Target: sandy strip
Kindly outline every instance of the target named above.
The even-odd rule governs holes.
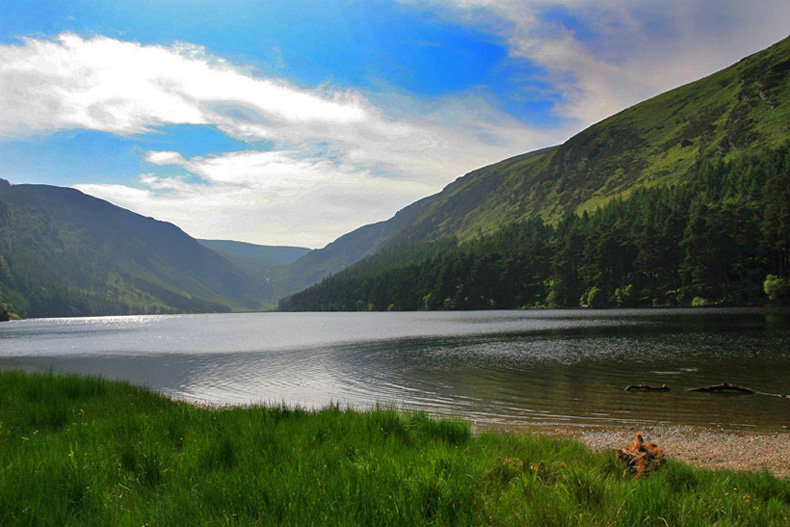
[[[732,432],[677,426],[649,426],[641,429],[645,441],[655,443],[663,448],[665,456],[684,461],[696,466],[719,469],[758,471],[767,469],[779,478],[790,478],[790,433],[764,433]],[[586,430],[568,430],[564,432],[577,437],[592,449],[613,449],[625,447],[633,438],[635,430],[612,430],[588,429]]]

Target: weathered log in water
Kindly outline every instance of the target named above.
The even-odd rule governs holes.
[[[663,392],[670,391],[670,388],[666,384],[662,384],[662,386],[651,386],[644,384],[640,384],[638,385],[629,385],[624,388],[624,391],[658,391]]]
[[[693,388],[688,391],[697,392],[713,393],[726,392],[731,392],[747,394],[754,394],[757,392],[750,388],[724,382],[724,383],[696,388]]]

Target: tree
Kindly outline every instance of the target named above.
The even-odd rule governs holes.
[[[0,321],[6,321],[10,320],[11,316],[11,313],[6,303],[0,298]]]

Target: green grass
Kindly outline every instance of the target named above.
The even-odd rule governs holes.
[[[115,525],[119,526],[192,525],[644,525],[790,525],[790,483],[767,474],[712,472],[669,461],[647,479],[633,480],[611,453],[593,453],[575,441],[537,436],[485,434],[474,437],[465,423],[384,409],[360,413],[332,407],[316,412],[266,407],[206,409],[172,401],[142,388],[97,379],[8,372],[0,373],[0,517],[3,525]]]

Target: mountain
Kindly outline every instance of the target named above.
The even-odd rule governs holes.
[[[764,274],[777,277],[770,286],[780,299],[787,277],[790,218],[785,145],[790,138],[790,42],[789,38],[718,73],[640,103],[581,132],[561,145],[524,154],[469,173],[435,194],[400,210],[392,219],[355,230],[322,249],[301,255],[293,247],[271,253],[245,245],[192,239],[175,226],[137,215],[73,190],[37,185],[0,185],[0,297],[22,316],[41,316],[158,312],[189,312],[258,309],[287,294],[324,281],[281,306],[290,309],[387,309],[508,307],[608,302],[623,305],[756,301]]]
[[[198,239],[197,241],[202,245],[220,254],[229,259],[240,257],[247,260],[238,259],[242,261],[255,262],[256,266],[268,269],[282,267],[294,262],[311,251],[307,248],[286,246],[264,246],[242,242],[223,240],[206,240]]]
[[[234,241],[218,240],[197,240],[202,245],[216,252],[252,277],[269,285],[264,296],[261,300],[261,307],[266,308],[274,307],[275,301],[275,293],[272,280],[279,276],[284,268],[298,260],[303,256],[311,252],[310,249],[297,247],[275,246],[264,246]]]
[[[418,201],[400,211],[390,220],[364,226],[342,236],[322,249],[311,251],[272,276],[275,289],[275,297],[280,298],[315,284],[325,277],[343,270],[364,258],[375,253],[389,242],[405,226],[413,222],[423,209],[431,204],[435,197],[429,197]]]
[[[271,294],[271,285],[249,274],[216,252],[205,247],[172,224],[144,217],[72,189],[43,185],[13,185],[0,180],[0,295],[18,315],[30,317],[247,310],[259,308],[261,299]]]
[[[697,193],[682,196],[689,203],[670,206],[653,218],[659,228],[668,221],[665,215],[673,213],[680,229],[664,241],[693,243],[683,232],[690,227],[692,201],[704,194],[708,200],[706,213],[695,212],[694,221],[723,220],[726,207],[736,202],[749,210],[751,221],[773,222],[761,216],[767,209],[778,218],[783,217],[781,202],[763,192],[767,184],[781,190],[782,163],[773,167],[778,178],[751,176],[740,171],[764,170],[760,158],[783,157],[775,152],[790,140],[790,39],[786,39],[711,76],[644,101],[586,129],[559,146],[524,154],[466,174],[446,187],[442,192],[405,209],[399,214],[410,219],[395,226],[395,218],[389,220],[386,239],[379,238],[375,249],[358,248],[355,254],[364,254],[368,258],[296,300],[280,304],[286,309],[346,309],[426,306],[410,297],[406,303],[370,301],[362,294],[387,276],[391,284],[405,282],[394,277],[410,265],[412,273],[427,271],[419,265],[447,249],[447,240],[469,245],[495,235],[507,226],[537,220],[553,229],[568,225],[568,218],[595,215],[599,209],[612,211],[636,195],[640,201],[646,194],[657,200],[670,199],[660,190],[683,189]],[[679,263],[675,261],[675,280],[666,281],[685,288],[680,301],[692,301],[694,292],[721,299],[711,288],[694,289],[680,276]],[[563,306],[579,303],[579,284],[558,295]],[[786,260],[786,252],[774,243],[783,236],[761,233],[770,238],[763,241],[779,252],[778,261]],[[623,270],[622,276],[605,284],[614,296],[617,280],[625,287],[631,277]],[[558,274],[556,269],[545,269],[541,280],[548,281]],[[717,187],[717,193],[706,193],[705,180]],[[546,300],[532,297],[524,303],[531,306]],[[599,286],[576,276],[573,280],[587,283],[587,288]],[[731,188],[730,182],[737,180],[747,188]],[[720,193],[730,193],[731,203],[723,202]],[[537,296],[556,289],[537,288]],[[442,298],[455,306],[454,294]],[[331,290],[342,291],[339,298],[327,293]],[[461,307],[479,306],[479,302],[464,303]],[[784,266],[780,263],[776,269],[782,275]],[[716,180],[726,176],[730,184]],[[676,255],[685,262],[687,253]],[[356,286],[358,293],[346,294]],[[754,297],[753,286],[747,296]],[[618,238],[616,244],[628,242]]]
[[[299,264],[294,266],[293,271],[289,269],[289,265],[314,252],[307,248],[276,246],[263,246],[240,242],[221,240],[197,240],[204,246],[218,253],[251,276],[267,285],[266,292],[260,300],[260,308],[269,310],[276,307],[277,300],[281,297],[315,283],[314,281],[305,284],[305,277],[311,276],[300,272],[303,268],[311,266],[311,258],[306,258],[306,264]],[[331,250],[322,253],[326,255],[332,255]]]
[[[554,223],[569,213],[592,212],[613,198],[626,196],[638,188],[686,183],[704,159],[729,160],[770,147],[777,147],[787,141],[790,130],[790,42],[788,38],[766,50],[751,56],[731,67],[698,81],[665,93],[629,108],[581,132],[562,145],[518,156],[472,172],[446,187],[415,220],[398,232],[397,238],[419,242],[449,236],[464,240],[495,231],[503,225],[535,217]]]

